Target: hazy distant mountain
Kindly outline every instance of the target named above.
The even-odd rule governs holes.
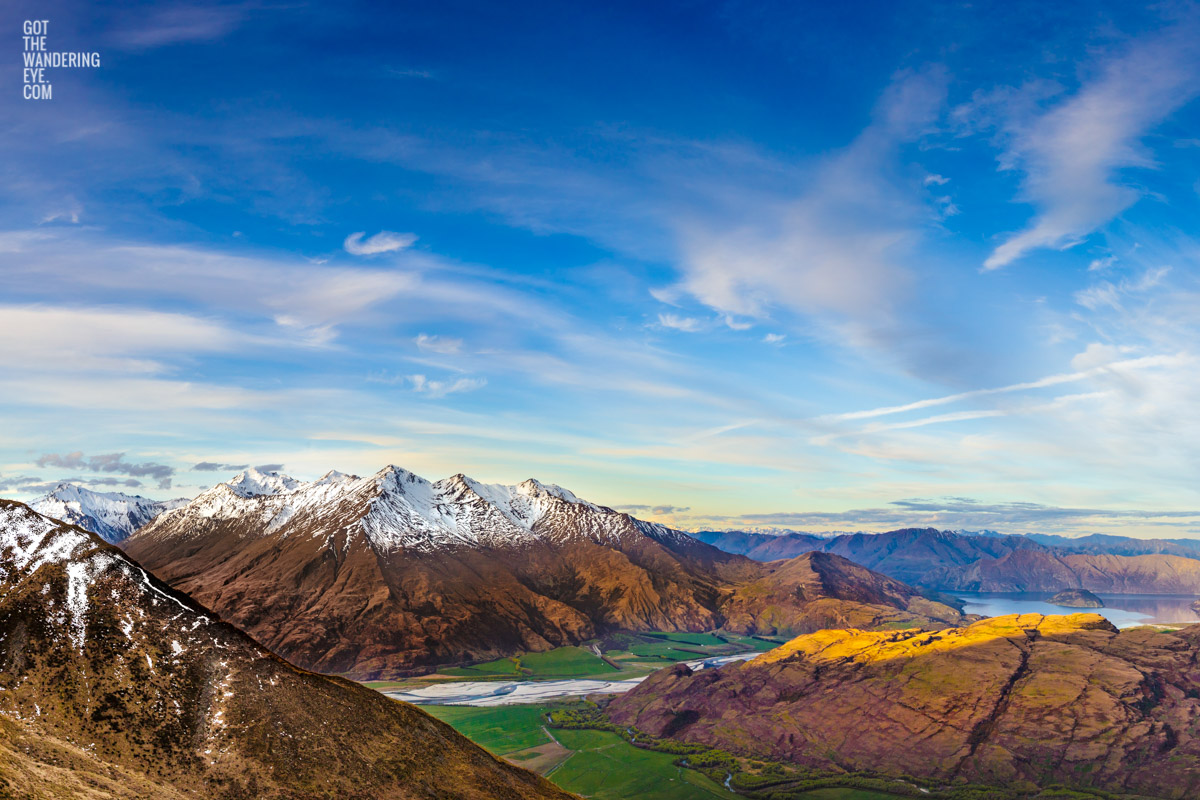
[[[879,534],[855,534],[838,537],[828,543],[823,550],[841,555],[853,561],[902,581],[919,585],[938,585],[930,582],[928,576],[931,570],[974,563],[984,558],[995,558],[1017,550],[1027,549],[1042,550],[1043,546],[1020,536],[991,537],[966,535],[929,528],[905,529]]]
[[[1069,553],[1064,551],[1020,549],[998,558],[986,558],[967,565],[942,567],[923,576],[923,585],[946,590],[1012,592],[1056,592],[1065,588],[1086,589],[1096,592],[1135,594],[1200,594],[1200,560],[1171,555],[1154,554],[1133,556]]]
[[[976,536],[928,528],[900,530],[877,534],[865,533],[843,534],[830,539],[806,534],[792,533],[778,536],[743,532],[700,532],[692,535],[717,547],[763,561],[790,557],[814,550],[836,554],[901,581],[916,585],[925,585],[927,573],[936,569],[970,564],[981,559],[998,557],[1017,549],[1045,550],[1045,546],[1023,536]]]
[[[828,770],[922,777],[945,785],[982,782],[1015,790],[1011,796],[1041,796],[1030,784],[1102,788],[1116,793],[1180,799],[1200,797],[1200,738],[1190,733],[1200,715],[1197,663],[1200,658],[1200,625],[1169,633],[1141,629],[1119,632],[1099,615],[1044,616],[1032,614],[988,619],[963,628],[926,633],[829,630],[802,636],[749,662],[692,673],[685,665],[661,670],[607,707],[610,719],[654,735],[707,744],[737,753]],[[793,795],[783,783],[771,788],[781,797]]]
[[[31,502],[29,506],[39,513],[92,531],[111,543],[119,543],[162,512],[186,504],[186,499],[159,501],[117,492],[97,492],[66,482],[59,484],[49,493]]]
[[[362,798],[562,799],[571,797],[535,775],[500,761],[419,710],[344,680],[323,677],[292,667],[187,597],[174,591],[95,535],[38,514],[21,504],[0,500],[0,796],[109,799]]]
[[[813,550],[819,550],[828,543],[830,539],[812,534],[793,532],[772,534],[747,531],[697,531],[690,534],[694,537],[723,551],[746,556],[759,561],[768,561],[791,558]]]
[[[1200,539],[1143,539],[1103,534],[1095,534],[1074,538],[1045,534],[1026,534],[1026,537],[1044,545],[1069,552],[1080,553],[1124,555],[1129,556],[1153,554],[1163,554],[1200,559]]]
[[[206,492],[184,507],[163,514],[124,543],[129,553],[177,587],[222,613],[278,652],[308,668],[360,677],[393,676],[438,664],[463,662],[577,643],[609,630],[706,630],[721,627],[736,600],[738,630],[776,632],[784,620],[808,630],[806,608],[822,619],[833,619],[831,605],[811,606],[823,596],[805,576],[785,577],[780,565],[765,565],[715,549],[683,533],[584,501],[565,489],[531,480],[514,486],[485,485],[461,475],[433,483],[395,466],[364,479],[333,472],[309,484],[251,470]],[[845,608],[845,616],[866,625],[876,618],[920,623],[957,619],[957,612],[939,603],[909,610],[915,591],[906,599],[879,594],[881,606]],[[774,575],[772,590],[755,597],[737,594],[742,587]]]

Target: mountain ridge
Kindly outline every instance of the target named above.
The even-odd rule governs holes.
[[[312,483],[291,482],[278,475],[241,476],[200,494],[191,504],[163,514],[124,543],[127,551],[179,588],[226,615],[275,650],[309,668],[361,677],[393,677],[445,664],[483,660],[581,642],[609,630],[711,631],[726,622],[726,607],[736,602],[740,630],[777,630],[786,619],[807,626],[806,601],[782,583],[753,598],[740,589],[781,570],[720,551],[684,533],[582,500],[566,489],[530,479],[512,486],[484,484],[459,474],[434,483],[393,465],[365,478],[331,473]],[[937,603],[909,611],[918,593],[884,595],[890,606],[845,613],[865,623],[877,617],[920,624],[956,620],[957,610]],[[230,484],[255,487],[243,497]],[[884,580],[855,573],[853,580]]]
[[[1141,628],[1119,631],[1096,613],[1049,616],[1026,614],[986,619],[961,628],[938,631],[827,630],[801,636],[746,663],[695,672],[681,665],[661,670],[607,706],[609,720],[650,734],[717,747],[742,756],[852,773],[862,771],[899,778],[913,776],[941,783],[967,781],[1029,790],[1054,784],[1183,800],[1200,792],[1200,741],[1189,733],[1200,712],[1199,624],[1170,633]]]
[[[95,533],[111,544],[117,544],[164,512],[190,502],[185,498],[163,501],[156,501],[144,497],[117,492],[97,492],[69,482],[60,482],[48,493],[30,502],[29,506],[39,513],[73,524]]]
[[[538,776],[498,760],[416,708],[344,680],[317,675],[287,663],[189,597],[173,590],[97,535],[39,514],[22,504],[0,500],[0,786],[0,793],[96,798],[269,798],[306,800],[336,796],[404,800],[527,798],[569,800],[570,796]]]

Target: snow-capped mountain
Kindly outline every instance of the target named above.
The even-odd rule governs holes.
[[[332,472],[313,482],[301,482],[280,474],[248,471],[199,495],[186,505],[162,514],[123,544],[133,557],[304,667],[363,678],[395,676],[435,664],[469,661],[581,642],[605,630],[710,630],[727,622],[725,612],[739,588],[779,569],[719,551],[686,534],[583,500],[564,488],[530,479],[515,485],[485,484],[460,474],[434,482],[391,465],[368,478]],[[758,632],[758,615],[771,616],[751,602],[737,604],[741,628]],[[807,594],[786,596],[783,602],[805,607]],[[801,613],[773,618],[803,619]]]
[[[320,785],[320,796],[370,797],[444,799],[447,787],[464,800],[537,798],[567,800],[571,797],[534,774],[500,761],[417,709],[345,681],[335,681],[293,667],[186,596],[176,592],[95,535],[44,516],[19,503],[0,500],[0,766],[6,796],[161,798],[232,797],[314,797],[312,786]]]
[[[672,539],[685,547],[691,540],[685,534],[582,500],[564,488],[530,479],[515,485],[483,484],[461,474],[433,482],[393,465],[367,478],[332,471],[315,481],[305,483],[277,472],[263,473],[251,468],[170,511],[145,536],[196,536],[217,522],[241,522],[245,536],[262,536],[285,530],[291,536],[301,529],[326,540],[336,532],[362,535],[377,552],[403,550],[427,552],[447,548],[512,546],[540,540],[576,536],[611,544],[629,536]]]
[[[30,506],[38,513],[64,521],[96,533],[110,543],[119,543],[162,512],[188,503],[186,498],[164,501],[155,501],[144,497],[116,492],[96,492],[74,484],[64,482],[59,484],[49,493],[31,502]]]

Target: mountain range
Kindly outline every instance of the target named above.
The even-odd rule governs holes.
[[[483,484],[460,474],[434,483],[393,465],[365,478],[332,472],[310,483],[252,469],[161,515],[123,543],[127,552],[177,589],[211,607],[276,652],[306,668],[364,679],[397,677],[444,664],[463,663],[578,643],[610,630],[704,631],[722,627],[751,634],[797,633],[833,624],[956,624],[960,612],[909,587],[828,556],[798,564],[765,564],[711,547],[686,534],[581,500],[568,490],[531,480],[512,486]]]
[[[39,513],[83,528],[99,535],[109,543],[118,544],[139,528],[147,524],[164,511],[176,508],[189,502],[186,498],[164,501],[155,501],[144,497],[116,492],[96,492],[75,484],[62,482],[45,495],[30,502],[30,506]]]
[[[876,534],[843,534],[830,539],[795,533],[774,535],[736,531],[695,533],[696,537],[715,546],[762,560],[793,557],[800,552],[818,551],[835,554],[909,584],[939,591],[1029,592],[1055,592],[1072,587],[1102,592],[1138,594],[1200,594],[1200,541],[1189,544],[1189,540],[1140,540],[1127,537],[1093,535],[1076,539],[1038,535],[967,534],[926,528],[906,529]]]
[[[606,707],[611,721],[655,735],[713,746],[743,756],[846,772],[918,777],[944,785],[968,781],[1036,792],[1036,787],[1055,784],[1182,800],[1200,795],[1200,738],[1194,734],[1200,712],[1200,624],[1167,633],[1145,628],[1119,631],[1097,614],[1031,615],[990,618],[962,628],[936,631],[827,630],[799,637],[748,662],[693,673],[685,664],[661,670]]]
[[[190,598],[170,588],[95,534],[41,515],[21,504],[0,500],[0,796],[75,798],[210,798],[216,800],[349,798],[567,800],[572,797],[534,774],[497,759],[420,710],[350,682],[303,671],[282,660]]]

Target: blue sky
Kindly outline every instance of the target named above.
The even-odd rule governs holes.
[[[50,49],[100,51],[100,69],[52,71],[53,100],[22,101],[16,50],[2,94],[0,213],[0,492],[26,499],[59,478],[162,497],[192,494],[242,465],[277,464],[306,479],[332,468],[363,474],[394,462],[432,478],[463,472],[485,481],[551,480],[590,499],[683,527],[775,526],[815,530],[881,530],[906,525],[1166,536],[1200,536],[1199,356],[1200,16],[1192,4],[1066,3],[798,3],[414,4],[138,4],[7,2],[1,7],[15,43],[22,19],[48,19]]]

